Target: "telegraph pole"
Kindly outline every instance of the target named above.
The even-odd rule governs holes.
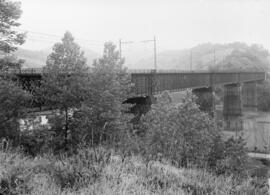
[[[121,60],[122,56],[122,44],[129,44],[134,43],[132,41],[128,41],[124,42],[120,39],[119,40],[119,57]]]
[[[156,71],[157,69],[157,57],[156,44],[156,39],[154,35],[154,41],[153,39],[154,43],[154,67]]]
[[[216,63],[216,59],[215,48],[214,50],[214,67]]]
[[[190,52],[190,71],[192,71],[192,49]]]
[[[121,60],[122,50],[122,43],[120,38],[119,40],[119,57]]]
[[[144,43],[149,42],[153,42],[154,44],[154,69],[157,70],[157,58],[156,43],[156,38],[155,35],[153,40],[146,40],[142,41]]]

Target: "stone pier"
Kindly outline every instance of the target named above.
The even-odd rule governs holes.
[[[230,84],[224,86],[224,97],[223,114],[225,122],[225,130],[231,131],[235,131],[236,133],[236,135],[239,131],[243,130],[242,111],[241,85],[239,84]]]
[[[246,111],[257,111],[258,102],[257,89],[257,83],[255,82],[247,82],[243,84],[242,89],[242,94],[243,110]]]

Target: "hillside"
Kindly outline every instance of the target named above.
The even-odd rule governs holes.
[[[51,53],[51,49],[35,50],[31,50],[19,48],[15,53],[15,54],[18,58],[26,60],[23,66],[26,68],[36,68],[44,66],[46,62],[47,56]],[[85,51],[85,56],[87,59],[87,61],[88,65],[92,65],[93,60],[100,56],[99,55],[91,50],[87,49],[83,49],[84,53]]]
[[[159,53],[157,58],[158,64],[158,69],[173,69],[190,70],[192,60],[192,70],[225,69],[239,69],[239,67],[243,69],[260,69],[263,67],[265,68],[269,66],[270,59],[269,52],[262,47],[258,45],[252,45],[250,46],[244,43],[234,42],[236,43],[224,44],[215,44],[209,43],[201,44],[192,48],[188,49],[178,50],[170,50]],[[149,64],[153,64],[153,60],[152,57],[148,57],[139,60],[135,63],[139,66],[148,68]]]

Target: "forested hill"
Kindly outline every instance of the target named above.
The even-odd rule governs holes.
[[[170,50],[158,53],[158,67],[161,69],[173,69],[190,70],[191,58],[192,60],[192,70],[207,70],[211,69],[220,70],[258,70],[264,68],[269,68],[270,56],[268,51],[259,45],[252,45],[250,46],[244,43],[234,42],[236,43],[224,44],[213,44],[209,43],[201,44],[192,48],[188,49],[180,50]],[[152,64],[152,58],[148,58],[137,61],[137,64],[141,67],[145,66],[147,67],[149,63]]]
[[[269,70],[270,56],[269,51],[260,46],[256,45],[252,45],[252,46],[241,49],[236,49],[232,51],[230,55],[226,56],[223,61],[219,61],[215,66],[210,66],[210,69],[221,70],[253,70],[262,71]]]
[[[38,68],[44,66],[46,63],[47,56],[51,53],[51,49],[36,50],[32,50],[24,49],[20,48],[14,53],[17,58],[25,60],[23,67],[28,68]],[[87,63],[88,65],[92,65],[94,59],[98,58],[99,56],[98,54],[91,50],[87,49],[83,49],[84,53],[85,51],[85,56],[87,59]]]
[[[169,50],[158,53],[158,69],[173,69],[190,70],[191,58],[192,60],[192,70],[256,70],[269,69],[270,57],[269,51],[259,45],[248,45],[244,43],[234,42],[236,43],[224,44],[215,44],[209,43],[201,44],[190,49],[176,50]],[[24,67],[40,67],[45,65],[46,59],[50,52],[50,49],[37,51],[24,49],[20,49],[14,53],[17,57],[25,60]],[[141,55],[135,55],[136,57],[131,58],[127,57],[126,61],[126,65],[129,68],[149,69],[153,67],[153,57],[148,55],[143,55],[141,52]],[[93,60],[99,57],[100,55],[88,49],[83,49],[85,52],[85,56],[87,59],[88,65],[92,65]]]

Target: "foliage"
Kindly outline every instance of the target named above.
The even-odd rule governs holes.
[[[245,145],[246,144],[242,138],[226,140],[222,139],[222,133],[215,124],[215,119],[211,117],[206,113],[201,111],[196,103],[196,97],[189,91],[187,91],[182,103],[174,104],[170,101],[169,94],[165,92],[158,99],[157,104],[152,105],[152,109],[146,115],[142,117],[142,123],[138,130],[145,132],[138,136],[137,129],[132,129],[124,133],[122,143],[121,152],[124,157],[131,154],[139,154],[145,157],[146,161],[157,160],[167,160],[173,163],[175,166],[182,167],[194,166],[202,168],[206,168],[215,173],[220,174],[233,175],[237,177],[241,177],[246,176],[247,167],[247,155]]]
[[[16,46],[24,43],[25,34],[17,31],[12,28],[20,26],[20,23],[16,21],[20,18],[22,12],[20,8],[20,6],[21,6],[19,2],[15,2],[8,0],[1,0],[0,3],[0,36],[1,34],[0,43],[0,69],[10,68],[9,64],[12,67],[16,66],[19,67],[22,61],[14,62],[10,61],[9,57],[12,57],[9,53],[16,50],[17,48]],[[5,63],[8,61],[10,63]]]
[[[68,157],[65,156],[57,157],[49,155],[32,158],[24,156],[20,151],[0,150],[0,193],[5,194],[96,194],[192,194],[246,194],[251,192],[258,193],[262,193],[262,189],[256,189],[252,184],[252,179],[247,179],[237,184],[233,177],[217,176],[211,174],[205,170],[187,169],[179,169],[167,163],[162,163],[155,161],[151,161],[147,166],[137,155],[123,160],[111,151],[101,148],[92,149],[88,148],[81,148],[76,155]]]
[[[43,153],[55,151],[57,149],[58,143],[60,146],[63,140],[60,141],[52,138],[57,137],[54,132],[47,128],[39,128],[41,129],[28,130],[24,131],[21,135],[20,140],[20,146],[21,144],[23,150],[21,151],[29,155],[34,156]]]
[[[126,125],[127,120],[124,118],[128,118],[123,112],[124,107],[122,103],[128,96],[130,92],[131,82],[130,78],[123,66],[123,59],[119,59],[119,54],[115,46],[111,43],[105,43],[103,57],[95,61],[89,79],[88,90],[90,94],[84,102],[81,108],[74,113],[75,122],[74,126],[83,132],[85,140],[94,144],[100,143],[100,142],[105,140],[110,141],[115,140],[119,133],[119,130],[123,130]]]
[[[9,80],[6,80],[0,79],[0,138],[6,137],[4,138],[6,138],[15,140],[19,138],[20,133],[18,120],[24,116],[25,114],[25,109],[30,101],[29,101],[31,97],[27,92],[23,90],[15,83]]]
[[[246,147],[246,143],[244,139],[240,136],[241,137],[235,138],[231,137],[223,143],[221,141],[221,150],[219,150],[221,157],[216,159],[217,161],[216,168],[215,168],[217,173],[220,174],[234,175],[239,177],[240,178],[244,178],[242,177],[247,176],[247,161],[248,157],[246,151],[247,151]]]
[[[61,146],[60,148],[67,148],[68,142],[74,140],[69,135],[75,135],[69,132],[73,130],[70,127],[72,119],[72,114],[76,109],[80,107],[83,100],[88,92],[87,82],[88,78],[87,72],[88,68],[86,64],[86,60],[83,55],[83,52],[81,52],[80,47],[75,43],[72,34],[66,31],[61,43],[56,43],[53,48],[53,51],[48,57],[45,69],[44,78],[39,89],[41,90],[41,98],[44,98],[45,105],[56,111],[57,116],[50,121],[52,124],[52,128],[55,132],[56,140]],[[60,139],[63,143],[62,144],[58,142]]]
[[[124,113],[126,106],[122,105],[123,100],[128,97],[130,90],[130,78],[123,66],[123,60],[119,58],[114,45],[110,43],[105,43],[104,53],[103,57],[95,62],[91,72],[87,69],[83,55],[70,33],[67,32],[64,37],[61,43],[57,43],[54,47],[54,51],[48,58],[41,86],[34,90],[38,95],[38,99],[45,102],[45,105],[52,110],[54,117],[49,117],[50,129],[36,130],[36,133],[32,132],[24,137],[24,146],[29,149],[28,153],[32,154],[46,151],[45,149],[53,151],[57,153],[64,149],[72,153],[75,152],[79,144],[90,144],[93,146],[104,141],[117,146],[123,131],[129,128],[130,116]]]
[[[166,101],[166,98],[152,106],[152,110],[144,116],[142,120],[146,130],[145,140],[146,154],[152,158],[158,158],[158,156],[168,159],[178,166],[196,165],[202,167],[206,166],[207,159],[209,158],[210,150],[213,143],[213,139],[218,132],[215,127],[213,119],[207,114],[201,111],[196,103],[196,97],[188,90],[182,103],[176,105]]]

